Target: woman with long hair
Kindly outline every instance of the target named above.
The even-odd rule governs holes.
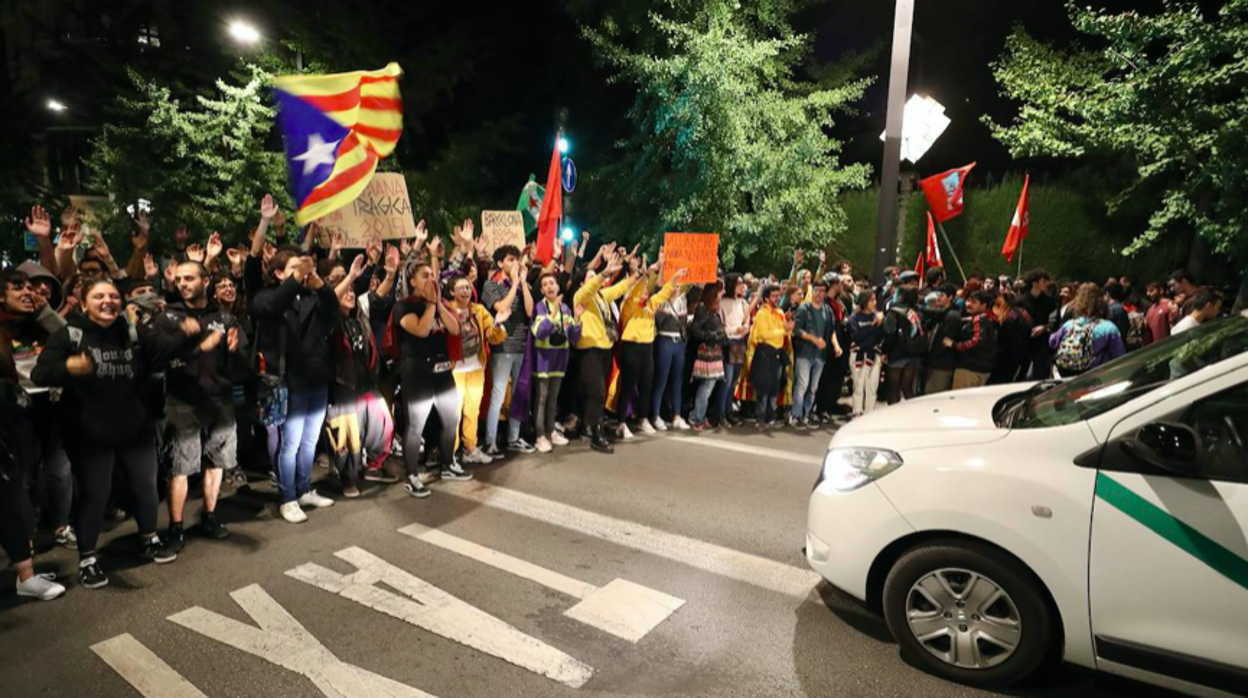
[[[1125,354],[1125,346],[1119,330],[1108,318],[1108,303],[1100,287],[1093,283],[1085,283],[1079,287],[1072,300],[1065,310],[1066,320],[1059,329],[1050,336],[1049,343],[1051,349],[1056,352],[1053,364],[1062,377],[1076,376]]]
[[[724,346],[728,342],[720,307],[724,287],[719,281],[704,286],[689,331],[692,340],[697,346],[696,360],[693,370],[693,380],[696,385],[696,393],[692,417],[694,430],[703,431],[710,425],[708,418],[708,406],[714,390],[725,381],[726,374],[724,360]],[[724,416],[718,402],[716,406],[716,419],[722,423]]]

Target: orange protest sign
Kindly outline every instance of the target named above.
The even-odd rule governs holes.
[[[667,233],[665,237],[664,250],[663,283],[668,282],[678,269],[689,269],[688,274],[681,282],[691,284],[713,283],[717,280],[719,237],[718,233]]]

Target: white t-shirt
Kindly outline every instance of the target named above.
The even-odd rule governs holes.
[[[723,298],[720,302],[720,309],[724,322],[726,334],[731,339],[736,339],[741,337],[740,331],[742,327],[748,320],[749,303],[744,299],[735,299]]]
[[[1171,336],[1176,335],[1182,332],[1198,327],[1201,323],[1196,320],[1194,316],[1190,314],[1186,316],[1171,329]]]

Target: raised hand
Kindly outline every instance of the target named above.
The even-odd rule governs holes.
[[[81,353],[68,357],[66,361],[66,370],[73,376],[81,377],[89,375],[93,372],[94,368],[93,362],[89,355],[85,353]]]
[[[509,320],[512,314],[512,308],[505,308],[497,313],[494,320],[496,325],[503,325]]]
[[[244,259],[244,252],[240,249],[231,247],[226,250],[227,259],[233,267],[238,267],[242,266]]]
[[[473,241],[475,234],[475,224],[471,218],[464,220],[462,232],[466,244]]]
[[[164,272],[165,288],[171,290],[175,288],[176,282],[176,265],[171,263],[165,267]]]
[[[158,276],[160,272],[158,265],[151,254],[144,254],[144,268],[145,278],[153,278]]]
[[[201,329],[200,325],[196,319],[188,316],[179,325],[180,332],[189,337],[196,336],[200,333]]]
[[[486,256],[486,246],[487,242],[484,237],[478,238],[474,241],[474,246],[475,254],[478,258]]]
[[[673,274],[672,281],[678,284],[687,276],[689,272],[689,268],[680,268]]]
[[[366,246],[365,251],[369,265],[376,265],[382,256],[383,250],[383,244],[379,236],[375,236],[370,238]]]
[[[335,231],[330,238],[330,254],[333,256],[342,249],[345,243],[345,235],[340,231]]]
[[[27,230],[37,237],[44,238],[48,238],[51,233],[51,221],[50,216],[47,211],[40,206],[37,205],[32,207],[30,216],[26,218],[25,223]]]
[[[72,251],[77,246],[81,239],[81,234],[80,230],[71,228],[61,232],[57,242],[57,247],[59,251],[66,252]]]
[[[821,250],[818,254],[818,258],[821,266],[826,264],[826,251]]]
[[[418,250],[423,249],[429,236],[427,229],[427,225],[425,220],[421,219],[416,226],[415,247]]]
[[[351,279],[357,279],[362,276],[365,265],[365,255],[356,255],[351,264],[348,274]]]
[[[410,256],[412,251],[412,244],[405,238],[401,239],[399,249],[402,257],[406,258]]]
[[[62,229],[77,228],[81,227],[81,217],[77,208],[70,204],[61,214],[61,225]]]
[[[401,258],[399,249],[392,245],[386,245],[384,269],[389,274],[393,274],[397,272]]]
[[[203,247],[198,244],[191,244],[186,249],[186,255],[187,259],[194,262],[203,263],[205,259],[205,251]]]
[[[271,221],[279,214],[279,208],[271,194],[266,194],[261,200],[259,209],[262,220]]]
[[[442,255],[442,240],[440,236],[433,236],[432,240],[429,241],[427,245],[431,259],[441,259]]]
[[[97,232],[93,236],[93,249],[100,258],[106,261],[111,261],[113,257],[105,239],[104,239],[103,235]]]
[[[145,237],[149,235],[151,226],[150,214],[146,211],[142,209],[138,209],[135,220],[138,233]]]
[[[219,257],[224,248],[219,232],[214,231],[209,237],[205,248],[206,260],[210,261]]]
[[[793,255],[793,259],[795,264],[800,264],[804,259],[804,253],[799,250],[795,250]]]

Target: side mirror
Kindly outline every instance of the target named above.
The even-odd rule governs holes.
[[[1154,422],[1144,426],[1139,430],[1134,438],[1123,441],[1123,448],[1131,455],[1149,464],[1166,471],[1185,476],[1195,475],[1198,470],[1198,454],[1200,450],[1200,437],[1190,426],[1174,422]]]

